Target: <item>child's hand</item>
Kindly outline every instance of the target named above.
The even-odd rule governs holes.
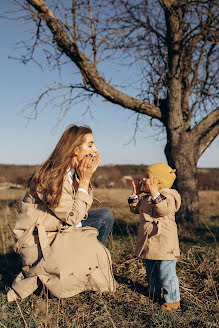
[[[156,177],[143,178],[142,183],[142,191],[149,192],[150,192],[151,196],[151,197],[155,197],[157,194],[159,190],[158,185],[159,185],[159,181],[157,177],[155,176]]]
[[[128,183],[129,182],[131,183],[133,188],[132,195],[137,195],[141,193],[141,180],[134,180],[128,179]]]

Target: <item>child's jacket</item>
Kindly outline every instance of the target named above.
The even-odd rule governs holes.
[[[181,198],[177,190],[165,188],[160,190],[161,194],[166,197],[165,199],[156,204],[151,204],[151,196],[147,195],[143,196],[139,201],[130,204],[130,209],[132,213],[140,215],[140,223],[138,229],[138,234],[135,255],[140,256],[145,259],[158,260],[176,260],[180,254],[177,227],[175,220],[175,212],[177,212],[181,203]]]

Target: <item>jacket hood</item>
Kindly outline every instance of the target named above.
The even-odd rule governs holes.
[[[164,189],[160,189],[160,193],[164,195],[164,196],[169,195],[171,194],[174,198],[175,200],[176,212],[178,211],[181,205],[181,197],[179,193],[175,189],[163,188]]]

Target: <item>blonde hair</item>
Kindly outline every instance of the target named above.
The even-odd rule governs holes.
[[[28,188],[29,193],[34,196],[37,196],[37,193],[41,193],[43,202],[50,208],[53,209],[59,205],[60,200],[62,191],[64,175],[65,175],[68,168],[72,166],[72,161],[75,148],[79,146],[83,143],[84,137],[87,134],[92,133],[91,127],[86,126],[82,126],[70,125],[64,132],[52,153],[49,157],[35,172],[29,181]]]

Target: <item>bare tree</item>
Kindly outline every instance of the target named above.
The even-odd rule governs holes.
[[[27,42],[25,55],[21,58],[23,62],[34,61],[41,66],[43,61],[37,57],[38,48],[43,52],[48,64],[54,64],[61,69],[66,60],[71,62],[83,78],[77,83],[73,82],[69,85],[61,85],[45,90],[39,97],[34,105],[36,111],[39,104],[48,94],[58,90],[65,91],[62,105],[64,111],[69,110],[75,101],[80,101],[96,94],[113,103],[156,120],[165,128],[167,140],[165,152],[169,164],[177,169],[177,187],[182,197],[182,204],[179,216],[181,223],[188,223],[197,224],[199,220],[199,207],[197,177],[197,161],[219,133],[217,98],[217,79],[218,75],[217,56],[217,34],[218,16],[216,0],[111,0],[80,0],[64,1],[52,0],[48,1],[40,0],[12,0],[25,15],[18,13],[19,17],[29,23],[35,23],[32,32],[32,39]],[[138,80],[133,81],[137,89],[135,96],[129,95],[104,77],[104,63],[110,60],[138,67]]]

